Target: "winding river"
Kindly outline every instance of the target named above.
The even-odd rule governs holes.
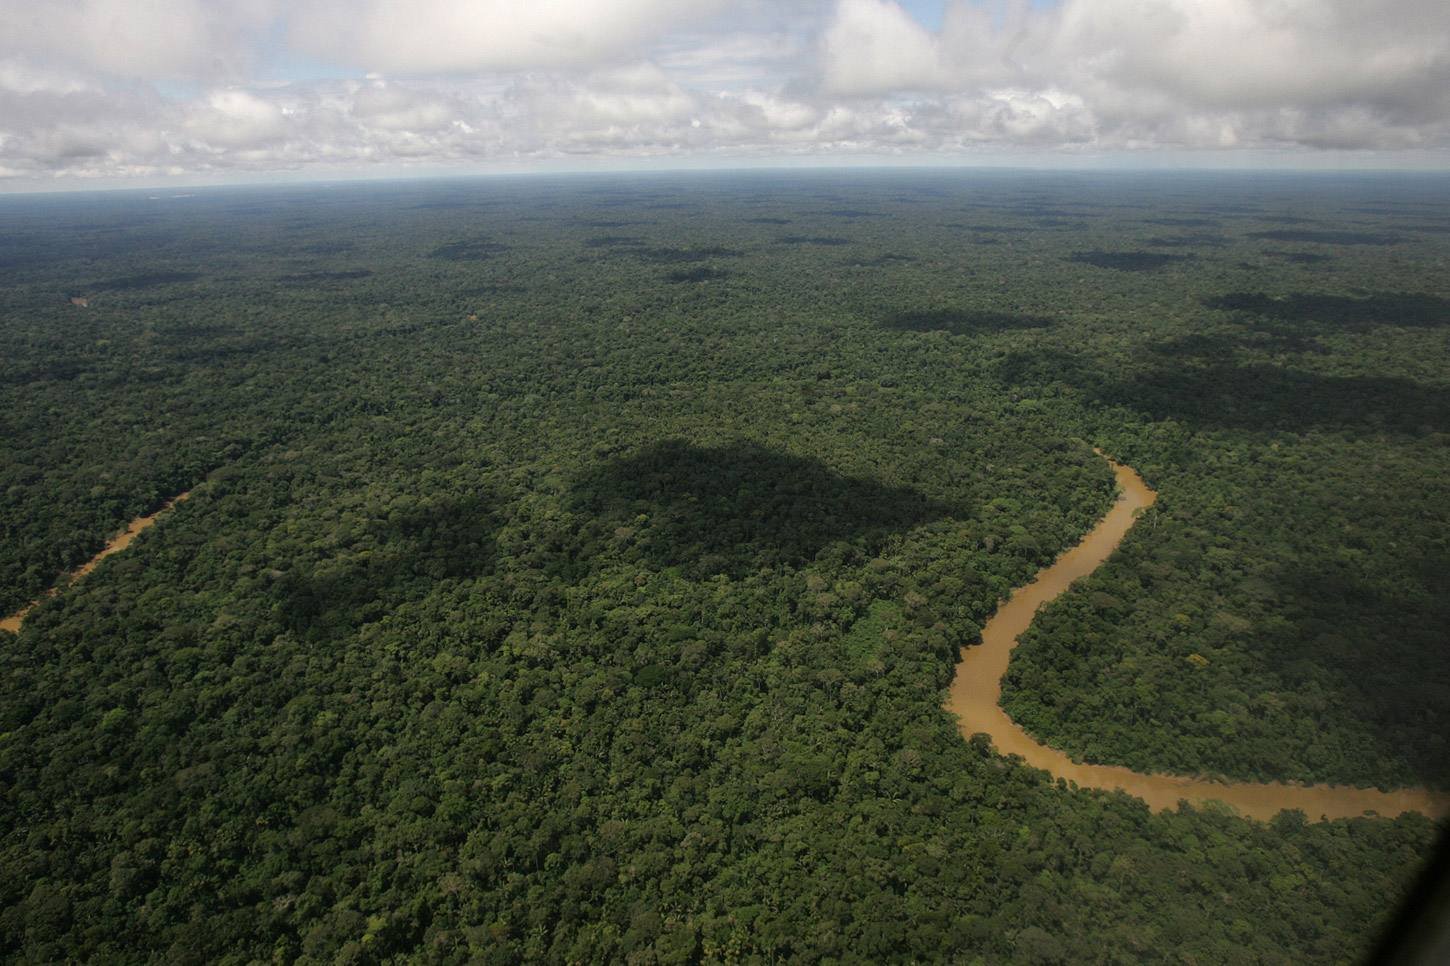
[[[1218,781],[1156,773],[1139,773],[1122,766],[1083,764],[1031,737],[1000,708],[1001,681],[1020,635],[1028,629],[1038,608],[1063,593],[1074,581],[1093,572],[1108,558],[1134,524],[1139,511],[1151,505],[1157,496],[1133,469],[1110,460],[1120,489],[1115,504],[1090,533],[1002,603],[983,629],[982,644],[963,648],[945,707],[956,716],[962,736],[987,733],[999,753],[1020,756],[1027,764],[1086,788],[1123,791],[1143,799],[1154,810],[1172,809],[1183,799],[1196,804],[1212,800],[1222,801],[1248,817],[1268,819],[1285,809],[1301,809],[1311,818],[1346,818],[1372,812],[1390,816],[1413,810],[1434,817],[1450,816],[1450,793],[1413,788],[1390,791],[1346,786]],[[124,550],[162,515],[192,494],[188,491],[178,494],[153,513],[138,517],[85,564],[61,578],[40,600],[45,600],[89,573],[106,557]],[[18,632],[26,617],[42,601],[36,601],[0,621],[0,630]]]
[[[1116,503],[1089,534],[1002,603],[983,629],[982,644],[963,648],[945,707],[957,717],[961,735],[988,734],[999,754],[1018,755],[1028,764],[1087,789],[1121,790],[1144,800],[1154,810],[1173,809],[1182,799],[1197,805],[1212,800],[1227,803],[1243,815],[1265,821],[1284,809],[1301,809],[1311,820],[1356,817],[1370,811],[1388,817],[1412,810],[1435,818],[1450,815],[1450,793],[1411,788],[1388,791],[1347,786],[1219,781],[1156,773],[1141,773],[1122,766],[1086,764],[1040,742],[1017,725],[1000,706],[1001,685],[1013,648],[1031,623],[1038,608],[1063,593],[1074,581],[1093,572],[1108,558],[1134,524],[1139,511],[1152,505],[1157,496],[1133,469],[1108,459],[1120,487]]]
[[[77,580],[87,575],[104,559],[127,548],[139,534],[154,524],[159,517],[177,504],[189,498],[191,491],[184,491],[169,500],[153,513],[134,518],[123,531],[114,537],[93,557],[78,568],[65,575],[38,600],[34,601],[12,614],[0,620],[0,630],[18,633],[25,619],[34,608]]]

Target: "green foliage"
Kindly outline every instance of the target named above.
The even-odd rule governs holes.
[[[6,612],[38,594],[131,518],[194,486],[162,523],[34,613],[0,657],[0,951],[15,960],[839,960],[1332,962],[1364,949],[1436,833],[1424,818],[1248,822],[1214,808],[1153,815],[1136,799],[1069,789],[959,736],[939,705],[956,659],[1002,596],[1078,539],[1111,503],[1111,476],[1087,440],[1137,465],[1163,496],[1117,557],[1043,614],[1012,665],[1007,707],[1037,733],[1074,752],[1142,767],[1369,782],[1444,782],[1446,470],[1442,291],[1425,291],[1445,255],[1443,234],[1288,257],[1273,226],[1288,208],[1347,225],[1350,207],[1413,190],[1388,182],[1300,187],[1032,175],[855,173],[512,181],[204,192],[195,198],[8,199],[0,209],[0,437],[0,592]],[[1107,271],[1073,253],[1140,254],[1165,223],[1223,237],[1145,271]]]

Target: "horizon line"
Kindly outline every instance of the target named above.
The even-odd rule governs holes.
[[[1163,176],[1265,176],[1322,178],[1343,177],[1450,177],[1450,167],[1339,167],[1272,165],[1140,164],[1068,165],[886,162],[789,164],[777,161],[712,165],[672,165],[628,167],[587,167],[506,169],[455,171],[421,171],[417,173],[343,174],[304,177],[266,176],[243,180],[199,181],[187,176],[177,181],[95,185],[80,181],[58,186],[47,184],[8,189],[0,180],[0,199],[171,191],[202,192],[260,188],[338,187],[371,184],[400,184],[495,180],[679,175],[855,172],[860,173],[994,173]]]

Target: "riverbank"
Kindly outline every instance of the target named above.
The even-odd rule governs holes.
[[[1086,788],[1123,791],[1142,799],[1154,810],[1173,809],[1183,799],[1196,805],[1211,801],[1225,802],[1247,817],[1266,820],[1286,809],[1302,809],[1311,820],[1353,817],[1372,812],[1389,817],[1413,810],[1435,818],[1450,815],[1450,793],[1414,788],[1385,791],[1347,786],[1219,781],[1158,773],[1139,773],[1122,766],[1083,764],[1036,740],[1012,720],[1000,706],[1002,680],[1019,637],[1028,629],[1038,608],[1059,596],[1074,582],[1098,569],[1119,545],[1142,511],[1151,506],[1158,496],[1133,469],[1105,457],[1114,470],[1120,492],[1112,508],[1084,538],[1002,603],[983,629],[981,644],[963,648],[945,707],[956,716],[963,737],[987,733],[999,754],[1020,756],[1027,764]]]
[[[16,612],[0,620],[0,631],[18,633],[26,618],[34,608],[44,601],[54,596],[61,590],[90,573],[105,558],[126,549],[142,532],[154,524],[160,516],[190,497],[191,491],[187,490],[169,500],[153,513],[134,518],[125,529],[110,540],[103,549],[81,566],[63,576],[39,599],[28,604]]]

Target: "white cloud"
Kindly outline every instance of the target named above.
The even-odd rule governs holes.
[[[1419,0],[1272,0],[1068,0],[1038,53],[1090,81],[1166,93],[1194,106],[1247,108],[1271,102],[1308,105],[1423,95],[1428,81],[1450,79],[1450,14],[1443,3],[1424,3]]]
[[[1450,8],[1440,0],[1065,0],[1058,6],[1035,10],[1023,1],[988,5],[952,0],[937,34],[924,30],[893,0],[840,0],[820,45],[816,78],[822,93],[884,98],[949,96],[968,124],[963,136],[979,133],[1013,143],[1074,143],[1088,138],[1107,148],[1165,145],[1200,148],[1274,142],[1345,148],[1372,148],[1443,143],[1450,112]],[[1062,94],[1068,91],[1074,107],[1064,113]]]
[[[698,87],[721,89],[751,88],[760,84],[763,78],[782,76],[799,64],[808,50],[802,38],[784,33],[733,32],[723,35],[706,34],[685,36],[657,51],[652,59],[662,69],[682,82]]]
[[[129,78],[166,78],[212,76],[234,73],[245,68],[253,38],[274,17],[275,0],[100,0],[0,0],[0,54],[20,55],[37,63],[69,66],[90,72]]]
[[[671,28],[714,13],[724,5],[720,0],[401,0],[301,0],[290,22],[290,38],[298,49],[330,61],[394,73],[420,73],[589,67],[630,55]]]
[[[893,0],[841,0],[833,20],[822,40],[822,84],[826,92],[840,94],[873,93],[939,87],[946,78],[940,59],[941,49],[936,39]]]
[[[348,113],[364,127],[381,131],[422,132],[435,131],[452,125],[457,110],[448,98],[412,90],[375,78],[365,85],[354,86]]]
[[[296,0],[286,7],[272,0],[0,0],[0,84],[0,178],[25,179],[274,171],[394,164],[472,165],[554,158],[952,156],[999,150],[1062,158],[1075,152],[1232,151],[1265,149],[1415,151],[1450,161],[1450,9],[1440,0],[1073,0],[1043,9],[1023,0],[951,1],[937,31],[918,24],[895,0],[619,0],[615,2],[463,0]]]
[[[287,134],[287,116],[282,105],[244,90],[217,90],[208,95],[204,103],[194,106],[186,120],[186,128],[196,142],[217,150],[232,148],[252,148],[281,141]]]
[[[38,66],[21,58],[0,58],[0,91],[22,94],[50,93],[55,94],[72,94],[96,90],[97,86],[85,77],[74,72],[47,66]]]

